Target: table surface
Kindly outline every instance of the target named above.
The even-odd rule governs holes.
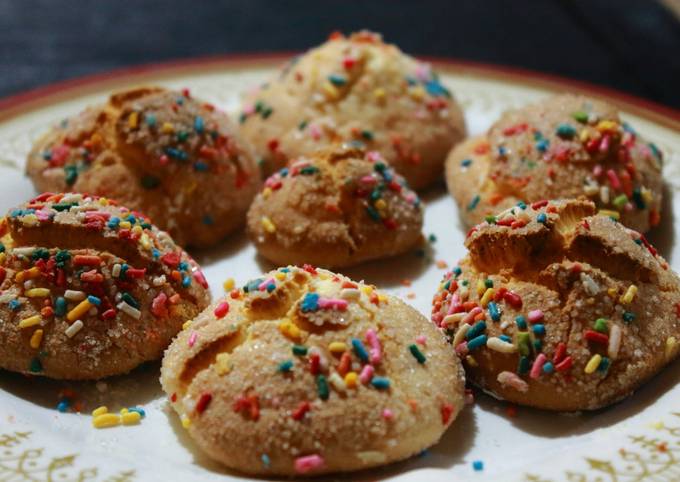
[[[435,0],[402,1],[396,0],[349,1],[263,0],[197,1],[126,0],[108,1],[84,0],[0,0],[0,97],[53,82],[125,66],[210,55],[251,52],[300,51],[322,42],[333,30],[348,32],[366,27],[383,33],[384,37],[414,55],[440,56],[520,67],[583,80],[611,87],[672,107],[680,109],[680,24],[677,13],[679,0],[654,1],[650,0],[587,0],[484,0],[457,1]]]

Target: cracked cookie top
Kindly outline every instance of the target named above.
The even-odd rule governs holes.
[[[369,286],[309,265],[302,267],[279,268],[232,291],[226,299],[217,302],[190,323],[167,351],[162,367],[161,384],[194,439],[212,457],[230,467],[253,474],[285,475],[346,471],[388,463],[413,455],[437,441],[462,407],[463,373],[440,332],[420,314],[404,303]]]
[[[467,366],[469,379],[498,397],[518,403],[549,409],[568,411],[599,408],[623,398],[677,355],[680,332],[680,280],[642,234],[625,227],[611,217],[598,214],[595,204],[586,200],[559,200],[517,205],[473,228],[465,239],[469,254],[444,278],[433,300],[432,320],[447,333],[456,351]]]
[[[181,92],[155,87],[142,87],[113,94],[105,104],[89,108],[57,125],[36,143],[28,157],[27,172],[40,191],[93,193],[111,198],[147,214],[182,245],[205,246],[220,240],[243,222],[243,217],[260,183],[260,175],[249,147],[240,141],[228,117],[213,106],[193,98],[187,90]]]
[[[185,320],[196,315],[209,303],[208,285],[198,265],[164,232],[160,231],[144,216],[103,198],[78,194],[56,194],[46,193],[10,211],[0,225],[0,366],[9,370],[66,379],[94,379],[127,372],[144,361],[158,358]]]
[[[451,147],[465,136],[465,125],[461,109],[451,94],[428,64],[419,62],[403,53],[395,46],[384,42],[379,34],[363,31],[346,37],[335,33],[326,43],[287,63],[277,76],[246,97],[240,119],[242,133],[255,147],[266,175],[286,166],[289,160],[339,142],[356,142],[378,151],[406,178],[414,189],[421,189],[439,178],[446,155]]]
[[[446,168],[449,189],[459,205],[463,219],[470,226],[483,221],[485,217],[512,206],[521,201],[529,203],[543,199],[576,198],[583,195],[595,202],[599,209],[631,228],[644,232],[659,223],[663,187],[661,175],[662,155],[657,147],[643,138],[628,124],[621,119],[616,109],[610,104],[581,96],[566,94],[547,98],[535,104],[508,111],[483,135],[469,139],[450,153]]]
[[[367,151],[345,144],[299,158],[266,180],[264,190],[257,196],[248,213],[248,230],[260,253],[277,264],[311,263],[318,266],[335,267],[348,266],[372,259],[387,257],[405,252],[420,242],[423,217],[423,207],[417,195],[410,190],[405,180],[392,169],[377,151]]]

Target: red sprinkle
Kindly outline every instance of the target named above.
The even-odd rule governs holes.
[[[590,329],[585,331],[584,336],[586,340],[592,342],[607,345],[609,340],[608,336],[602,333]]]
[[[307,412],[311,410],[311,406],[309,402],[305,401],[304,401],[299,404],[299,405],[296,410],[292,413],[292,418],[297,421],[301,420]]]
[[[513,307],[518,309],[522,307],[522,300],[519,295],[513,292],[509,291],[507,291],[504,295],[504,300],[510,304]]]
[[[555,369],[559,372],[563,372],[569,370],[571,367],[573,363],[572,357],[571,356],[567,356],[566,358],[559,363],[555,365]]]
[[[208,392],[201,394],[195,408],[198,414],[202,414],[208,407],[212,400],[212,394]]]
[[[454,410],[454,406],[450,403],[446,403],[441,406],[441,410],[442,424],[445,425],[450,421],[452,415]]]
[[[214,313],[214,315],[219,319],[223,318],[229,311],[229,304],[225,301],[226,302],[222,302],[215,308]]]

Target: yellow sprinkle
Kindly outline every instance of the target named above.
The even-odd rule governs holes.
[[[380,303],[384,303],[387,302],[387,296],[383,294],[379,294],[378,296],[378,300]]]
[[[601,131],[608,131],[615,130],[618,128],[618,124],[615,122],[608,120],[601,120],[597,125],[597,129]]]
[[[128,412],[122,415],[121,417],[123,425],[132,425],[137,424],[141,421],[141,416],[139,412],[133,411],[132,412]]]
[[[369,296],[372,294],[373,290],[373,289],[371,286],[365,285],[360,287],[361,291],[366,295]]]
[[[3,264],[6,258],[6,254],[7,253],[3,252],[1,253],[0,254],[0,264]]]
[[[162,133],[166,134],[170,134],[174,132],[174,128],[172,124],[168,122],[164,122],[161,129]]]
[[[375,88],[373,92],[373,96],[377,99],[375,100],[381,101],[385,99],[386,95],[386,93],[384,89],[382,88]]]
[[[616,220],[619,220],[620,216],[620,215],[617,211],[601,209],[598,212],[599,215],[610,217]]]
[[[191,325],[192,321],[193,320],[188,320],[182,324],[182,329],[185,330]]]
[[[338,354],[342,353],[346,351],[347,351],[347,344],[343,342],[331,342],[328,347],[331,352],[331,353]]]
[[[93,418],[92,423],[95,428],[105,428],[112,427],[116,426],[120,424],[121,420],[120,416],[116,414],[106,413]]]
[[[131,224],[129,221],[122,221],[119,223],[119,227],[122,229],[130,229],[132,225]]]
[[[607,291],[608,295],[612,298],[615,298],[617,294],[617,289],[615,288],[609,288]]]
[[[336,87],[334,85],[327,81],[322,86],[322,88],[327,97],[332,100],[336,99],[339,97],[340,93]]]
[[[128,118],[128,126],[133,129],[137,127],[138,126],[138,122],[139,116],[138,112],[132,112]]]
[[[579,137],[581,142],[584,142],[588,140],[589,138],[589,131],[586,129],[584,129],[580,131]]]
[[[375,205],[376,209],[381,210],[385,210],[387,207],[387,203],[382,199],[378,199],[375,203]]]
[[[276,227],[269,217],[265,216],[264,215],[261,219],[261,223],[263,227],[266,232],[271,234],[275,232],[276,232]]]
[[[225,375],[231,371],[231,366],[229,363],[229,359],[230,357],[228,353],[221,353],[216,356],[216,370],[219,375]]]
[[[271,188],[267,187],[263,189],[262,194],[263,198],[266,199],[270,196],[272,192]]]
[[[41,320],[41,319],[40,315],[35,315],[24,319],[19,322],[19,328],[25,328],[34,326],[40,324]]]
[[[282,281],[286,279],[287,275],[288,274],[279,271],[277,272],[276,272],[274,276],[277,280]]]
[[[355,372],[349,372],[345,375],[344,380],[345,383],[348,388],[355,388],[357,385],[358,374]]]
[[[45,288],[33,288],[25,291],[25,296],[30,298],[45,297],[49,296],[51,292],[50,291],[49,289]]]
[[[41,329],[37,329],[32,335],[30,340],[30,344],[31,348],[35,349],[39,348],[40,345],[43,337],[43,330]]]
[[[17,282],[22,282],[28,279],[33,279],[39,276],[40,272],[38,268],[36,267],[29,268],[31,269],[21,271],[16,274],[15,278]]]
[[[300,330],[296,325],[289,321],[281,321],[278,326],[280,331],[283,335],[287,337],[295,340],[299,339],[301,334]]]
[[[140,238],[140,243],[145,250],[150,250],[152,247],[151,242],[149,236],[145,233],[143,233]]]
[[[103,197],[99,199],[99,204],[103,206],[105,206],[109,205],[109,201],[108,198],[105,198]]]
[[[235,284],[235,280],[232,278],[228,278],[228,279],[224,281],[223,286],[224,291],[227,292],[231,291],[234,288]]]
[[[488,305],[489,301],[491,301],[494,296],[495,292],[494,288],[488,288],[484,293],[480,301],[480,303],[482,307],[486,307]]]
[[[643,187],[641,190],[641,194],[643,198],[643,200],[647,203],[652,203],[653,201],[653,196],[651,191],[647,188]]]
[[[487,288],[485,282],[481,279],[480,278],[477,282],[476,287],[477,292],[479,296],[482,296],[485,292]]]
[[[123,415],[129,412],[130,411],[126,408],[122,408],[119,413],[122,415]]]
[[[620,302],[623,304],[630,304],[633,300],[635,296],[637,293],[638,289],[636,285],[630,285],[627,290],[625,294],[620,298]]]
[[[39,224],[39,220],[35,214],[29,214],[20,218],[22,224],[26,226],[35,226]]]
[[[584,372],[587,374],[592,374],[597,369],[600,364],[602,359],[601,355],[597,354],[596,354],[592,356],[592,357],[588,362],[585,367]]]
[[[67,314],[67,319],[72,322],[76,320],[81,318],[93,305],[87,300],[89,299],[84,299],[74,308]]]
[[[187,429],[189,428],[191,424],[191,420],[186,416],[182,416],[181,419],[181,421],[183,428]]]
[[[421,100],[425,97],[426,93],[423,87],[421,86],[414,86],[416,87],[411,87],[409,90],[409,94],[413,99],[417,100]]]
[[[478,365],[477,361],[476,360],[473,356],[469,355],[467,355],[466,358],[467,363],[472,367],[477,367]]]
[[[650,424],[650,427],[657,430],[660,430],[664,428],[664,423],[660,421],[658,422],[657,422]]]
[[[92,416],[95,417],[108,413],[108,407],[104,406],[100,406],[92,412]]]
[[[135,234],[141,235],[142,231],[143,231],[142,227],[138,224],[132,228],[132,233]]]
[[[665,354],[666,360],[671,360],[669,359],[674,358],[678,351],[678,348],[680,348],[676,339],[674,336],[669,336],[666,341],[665,348]]]

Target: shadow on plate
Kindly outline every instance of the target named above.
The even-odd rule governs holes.
[[[370,469],[354,473],[332,475],[314,478],[315,481],[334,481],[343,482],[348,481],[365,482],[383,480],[415,470],[425,468],[432,468],[449,469],[455,465],[463,463],[466,455],[472,446],[477,430],[474,411],[470,407],[466,407],[437,444],[426,451],[405,461],[397,462],[382,468]],[[172,409],[165,412],[180,444],[186,448],[193,456],[194,464],[215,474],[226,475],[237,478],[248,479],[248,477],[225,468],[208,458],[194,442],[182,426],[176,413]],[[275,478],[267,477],[266,480],[286,481],[290,478]]]
[[[163,396],[159,381],[160,362],[151,362],[142,365],[126,375],[111,377],[100,381],[72,381],[54,380],[43,377],[28,376],[12,372],[0,371],[0,389],[26,401],[50,409],[55,409],[60,399],[60,394],[65,390],[72,390],[76,395],[76,400],[83,403],[82,413],[88,412],[101,405],[107,405],[111,411],[126,407],[143,406]]]
[[[600,429],[615,425],[637,415],[653,405],[659,398],[674,388],[680,381],[680,358],[669,365],[660,373],[642,386],[634,393],[622,401],[610,406],[599,410],[560,414],[544,410],[517,406],[517,416],[509,419],[516,427],[533,435],[548,438],[554,438],[585,434]],[[489,395],[477,392],[476,405],[482,410],[499,414],[507,409],[510,404],[497,400]]]
[[[648,233],[647,237],[650,242],[666,260],[670,264],[672,264],[672,258],[675,234],[674,227],[674,212],[673,197],[674,193],[672,187],[666,182],[663,183],[663,194],[661,212],[661,219],[659,225],[653,229]]]
[[[209,265],[213,263],[235,255],[249,244],[249,240],[244,229],[239,229],[241,230],[229,236],[221,243],[214,247],[203,249],[190,251],[191,256],[202,266]]]

